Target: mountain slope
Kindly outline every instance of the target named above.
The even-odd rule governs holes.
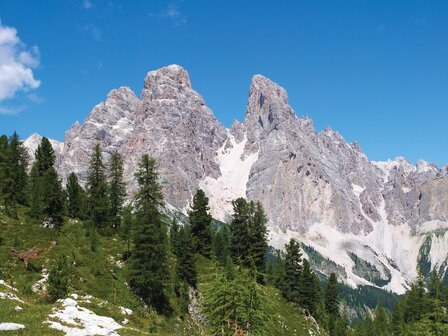
[[[218,122],[200,95],[193,89],[187,72],[180,66],[172,65],[148,73],[140,99],[126,87],[111,91],[106,101],[96,106],[82,125],[77,123],[66,133],[63,150],[58,157],[57,168],[65,179],[72,170],[78,174],[81,181],[85,181],[88,158],[92,147],[99,142],[107,157],[116,149],[125,157],[125,173],[130,193],[134,190],[133,173],[140,155],[147,152],[158,160],[163,189],[168,204],[180,210],[185,211],[197,187],[203,188],[210,198],[212,214],[220,220],[228,220],[231,212],[231,200],[239,196],[261,201],[268,215],[271,243],[280,249],[291,237],[296,237],[323,256],[338,265],[339,275],[351,286],[368,284],[402,294],[423,264],[425,270],[436,268],[445,272],[448,265],[446,246],[448,242],[448,171],[422,161],[414,166],[401,157],[389,162],[370,162],[357,143],[348,144],[337,132],[330,129],[317,133],[309,118],[299,118],[289,104],[286,91],[274,82],[260,75],[255,75],[252,80],[244,123],[236,122],[228,130]],[[328,268],[323,267],[321,272],[328,272]]]

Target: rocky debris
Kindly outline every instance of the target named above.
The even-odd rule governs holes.
[[[25,263],[25,267],[28,267],[28,264],[30,260],[39,260],[41,257],[39,255],[43,250],[44,249],[39,247],[35,247],[27,251],[19,253],[20,252],[13,251],[18,258]]]
[[[189,289],[189,293],[190,303],[188,307],[188,312],[192,319],[197,322],[201,324],[207,323],[207,319],[205,315],[201,312],[202,308],[201,301],[202,300],[201,293],[197,290],[190,287]]]
[[[16,312],[20,312],[24,309],[22,307],[18,306],[17,306],[14,308]]]
[[[47,288],[47,284],[49,273],[47,269],[43,267],[42,272],[42,278],[34,283],[31,288],[34,293],[36,293],[45,292]]]
[[[0,323],[0,331],[11,331],[23,329],[26,327],[22,324],[13,323],[7,322],[3,322],[5,323]]]
[[[61,307],[53,309],[53,313],[49,315],[48,320],[44,322],[50,325],[50,327],[64,332],[68,336],[80,336],[101,335],[116,336],[120,335],[115,331],[123,327],[112,318],[98,315],[87,309],[79,306],[77,299],[78,295],[72,295],[72,297],[57,301],[61,304]]]

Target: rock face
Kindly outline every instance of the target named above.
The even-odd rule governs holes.
[[[115,149],[124,156],[125,172],[129,194],[136,190],[133,175],[142,154],[147,153],[157,159],[163,190],[168,204],[184,212],[198,186],[208,194],[213,215],[222,220],[228,220],[231,213],[231,200],[237,197],[245,197],[262,202],[268,216],[272,244],[280,248],[292,237],[298,238],[315,253],[328,259],[350,285],[368,284],[401,293],[416,276],[418,268],[423,261],[445,272],[448,265],[447,253],[448,239],[448,171],[422,161],[415,166],[402,158],[384,162],[370,162],[357,143],[348,144],[341,135],[330,129],[317,133],[309,118],[299,118],[289,105],[286,91],[274,82],[260,75],[255,75],[251,83],[245,121],[241,123],[236,120],[228,130],[218,122],[199,94],[192,89],[188,73],[180,66],[172,65],[147,73],[140,99],[127,87],[111,91],[105,102],[95,106],[83,124],[75,123],[65,135],[64,146],[57,144],[57,168],[64,180],[73,170],[85,182],[90,153],[96,142],[102,146],[106,161]],[[421,247],[430,239],[430,247],[423,256]]]
[[[85,182],[87,174],[87,166],[92,148],[99,143],[104,152],[106,162],[113,151],[118,150],[123,156],[125,164],[125,174],[130,194],[135,190],[134,173],[143,154],[148,153],[157,160],[161,177],[161,182],[166,199],[170,204],[178,208],[185,208],[198,186],[198,181],[207,176],[218,177],[220,170],[215,158],[217,149],[221,147],[226,138],[226,130],[216,119],[199,94],[192,89],[188,73],[180,66],[172,65],[149,73],[144,80],[144,88],[140,99],[128,88],[124,87],[110,92],[105,102],[95,106],[83,125],[75,123],[65,136],[65,148],[58,163],[59,171],[64,179],[73,171],[79,175],[81,181]]]

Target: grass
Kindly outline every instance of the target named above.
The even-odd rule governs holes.
[[[5,332],[5,335],[61,335],[65,333],[50,328],[44,322],[58,304],[50,304],[42,293],[34,293],[31,289],[32,285],[42,278],[42,269],[51,270],[60,254],[65,254],[70,264],[70,293],[93,296],[90,303],[79,304],[99,315],[111,317],[120,323],[126,318],[130,321],[121,329],[117,330],[118,334],[125,336],[142,335],[209,335],[207,327],[190,318],[180,319],[176,314],[177,308],[175,299],[171,296],[170,301],[174,311],[173,316],[162,316],[144,308],[140,299],[133,295],[126,283],[127,279],[127,267],[120,267],[117,263],[127,249],[126,245],[118,236],[104,237],[99,235],[96,252],[91,250],[91,240],[83,223],[76,220],[66,219],[59,234],[55,229],[41,228],[38,221],[29,219],[26,215],[27,208],[20,208],[18,220],[11,219],[0,213],[0,279],[17,288],[16,295],[25,302],[21,303],[12,300],[0,299],[0,322],[11,322],[26,325],[24,330]],[[308,330],[313,327],[299,308],[286,302],[277,290],[271,287],[264,287],[267,304],[265,314],[269,317],[264,335],[308,335]],[[209,260],[199,256],[197,262],[200,279],[199,290],[207,284],[207,274],[215,273],[215,265]],[[17,253],[25,252],[34,248],[41,248],[38,260],[32,260],[28,266],[17,257]],[[133,309],[133,314],[129,316],[122,315],[120,307]],[[175,266],[175,260],[171,255],[169,265],[172,271]],[[0,292],[11,291],[0,284]],[[15,310],[17,304],[24,309],[19,312]]]

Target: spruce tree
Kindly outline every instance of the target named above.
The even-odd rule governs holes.
[[[91,156],[89,171],[87,179],[87,185],[88,205],[87,209],[90,222],[93,227],[103,230],[106,229],[108,222],[109,208],[108,187],[105,175],[105,167],[103,163],[103,158],[99,144],[98,143],[95,147]]]
[[[217,261],[222,265],[224,265],[227,259],[230,255],[229,236],[228,229],[226,225],[225,225],[216,232],[213,241],[213,247],[214,255]]]
[[[289,243],[285,245],[286,250],[285,261],[285,288],[283,293],[286,298],[290,301],[295,302],[299,302],[299,291],[302,268],[302,254],[300,250],[300,245],[295,239],[291,239]]]
[[[60,180],[57,173],[53,167],[55,160],[55,154],[52,146],[49,140],[45,137],[43,137],[35,152],[35,161],[31,170],[30,179],[30,215],[35,218],[39,218],[44,217],[48,219],[50,218],[55,226],[59,228],[62,225],[65,197]]]
[[[177,256],[176,271],[176,275],[179,280],[184,281],[190,286],[196,289],[197,277],[197,272],[196,268],[194,251],[192,243],[192,238],[191,231],[189,227],[182,227],[179,232],[178,249],[179,252]]]
[[[230,230],[231,243],[230,244],[231,253],[233,260],[237,263],[244,261],[245,266],[249,266],[250,264],[246,259],[249,254],[251,246],[251,241],[249,228],[250,208],[248,202],[243,198],[238,198],[232,202],[233,208],[233,212],[232,219],[229,226]]]
[[[130,257],[129,270],[129,283],[134,293],[141,297],[144,302],[161,312],[167,309],[167,299],[164,292],[168,276],[167,253],[167,229],[162,219],[159,209],[163,201],[163,196],[159,184],[155,161],[147,155],[143,155],[138,166],[138,170],[135,175],[139,186],[135,201],[136,206],[135,221],[134,248]]]
[[[28,155],[17,133],[15,131],[9,140],[6,156],[5,169],[5,179],[3,183],[5,207],[6,213],[9,217],[17,218],[17,204],[26,205],[27,201],[26,192],[28,176],[27,177]]]
[[[84,203],[85,193],[83,189],[80,185],[77,178],[76,174],[72,172],[68,177],[66,186],[67,200],[67,205],[68,215],[72,218],[84,219],[84,208],[85,204]]]
[[[263,208],[260,202],[251,202],[250,207],[251,211],[249,223],[249,237],[251,241],[249,252],[247,258],[251,259],[254,265],[257,272],[257,282],[264,282],[265,264],[265,256],[268,245],[267,238],[268,234],[266,223],[267,225],[267,219]]]
[[[209,212],[209,200],[202,189],[198,189],[194,196],[190,211],[188,212],[191,229],[194,245],[195,252],[203,255],[209,257],[211,252],[212,238],[211,225],[212,217]]]
[[[113,226],[116,232],[118,232],[122,214],[123,210],[123,206],[126,195],[126,188],[125,183],[123,177],[124,172],[122,156],[116,151],[114,151],[111,156],[110,160],[109,169],[109,190],[110,212],[110,217]]]
[[[55,159],[55,155],[54,150],[48,138],[43,137],[39,145],[36,150],[35,155],[35,164],[40,176],[41,176],[50,168],[54,166]]]
[[[226,266],[224,270],[220,269],[214,275],[214,279],[204,293],[205,304],[204,308],[209,322],[211,326],[213,335],[252,335],[262,334],[264,324],[266,323],[267,317],[263,312],[263,299],[261,290],[253,273],[242,267],[235,268],[229,256],[226,262]]]
[[[329,278],[325,292],[325,309],[328,315],[335,316],[340,316],[339,313],[339,287],[335,273],[331,273]]]
[[[48,278],[48,294],[51,301],[54,302],[59,299],[65,298],[67,296],[69,287],[69,275],[68,264],[66,258],[64,254],[60,254],[58,260],[56,264],[50,271]]]
[[[312,270],[308,260],[304,259],[303,262],[303,268],[301,273],[299,291],[298,290],[299,297],[299,301],[302,307],[306,309],[312,316],[317,317],[317,313],[318,305],[320,298],[320,282],[318,278]]]
[[[46,217],[52,219],[52,223],[59,229],[63,222],[63,217],[65,202],[65,194],[62,188],[62,184],[55,169],[52,167],[46,170],[46,171],[42,177],[42,182],[45,186],[46,194],[45,203],[45,207],[43,211]]]
[[[180,228],[178,222],[176,218],[173,218],[170,228],[169,232],[170,246],[172,253],[177,256],[179,255],[179,232]]]
[[[1,204],[4,200],[5,184],[6,174],[7,170],[6,169],[8,153],[8,138],[6,135],[2,135],[1,137],[0,135],[0,202]]]
[[[124,208],[122,222],[120,226],[120,234],[122,238],[126,243],[127,244],[127,248],[126,259],[130,256],[130,244],[132,240],[132,232],[134,225],[134,218],[131,205],[129,205]]]

